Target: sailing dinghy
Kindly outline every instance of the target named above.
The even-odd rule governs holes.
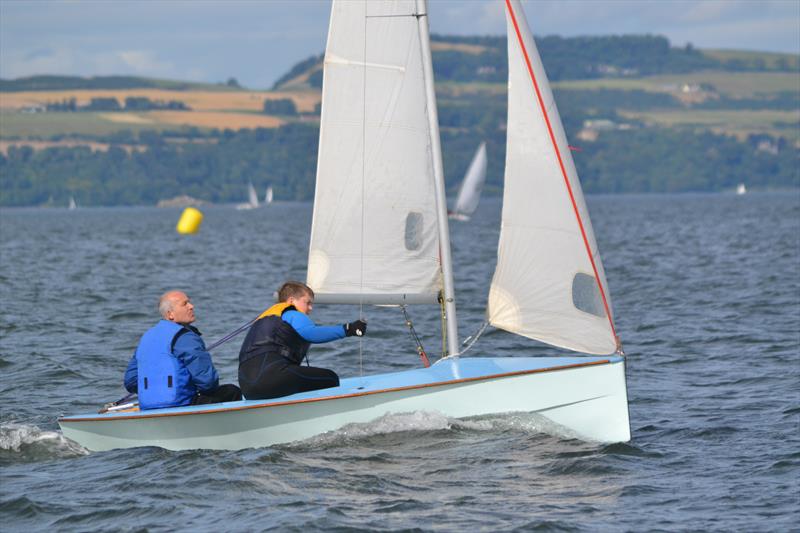
[[[325,60],[319,154],[307,281],[317,294],[316,302],[388,305],[438,305],[443,309],[446,354],[433,365],[406,371],[342,379],[339,387],[297,394],[282,398],[152,410],[66,416],[58,419],[65,436],[94,451],[147,445],[175,449],[239,449],[300,440],[353,423],[367,422],[389,413],[435,410],[453,418],[512,412],[537,412],[583,439],[607,442],[630,440],[624,357],[617,339],[606,281],[583,196],[548,82],[519,1],[506,0],[509,63],[508,128],[504,200],[497,266],[490,286],[487,317],[492,326],[566,350],[583,353],[553,357],[460,357],[448,227],[425,0],[333,2]]]
[[[238,204],[236,207],[237,210],[247,210],[254,209],[259,207],[259,202],[257,194],[255,188],[251,182],[248,186],[248,201],[244,203]]]
[[[486,177],[487,167],[486,142],[482,142],[476,151],[461,184],[453,209],[449,213],[450,219],[461,221],[467,221],[477,208]]]

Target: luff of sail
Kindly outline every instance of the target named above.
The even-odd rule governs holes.
[[[578,177],[552,93],[521,5],[517,0],[506,0],[509,69],[507,146],[502,224],[498,250],[498,262],[491,285],[487,313],[490,323],[497,327],[556,346],[586,353],[607,354],[617,350],[616,334],[605,275]]]
[[[307,281],[321,299],[335,295],[370,294],[374,299],[371,303],[394,302],[393,297],[399,294],[417,295],[434,302],[442,286],[432,161],[426,110],[426,101],[420,43],[414,1],[333,1],[324,68],[320,140]]]
[[[463,180],[452,212],[457,215],[469,216],[474,212],[477,207],[485,180],[487,168],[486,143],[482,142],[474,155],[472,160]]]

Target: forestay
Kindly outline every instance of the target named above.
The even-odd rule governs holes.
[[[442,285],[432,162],[419,34],[413,0],[401,1],[337,1],[333,3],[324,67],[320,141],[307,280],[320,299],[337,300],[336,296],[370,295],[374,303],[394,303],[400,294],[435,302]]]
[[[515,0],[506,0],[509,75],[506,167],[501,230],[498,249],[498,261],[490,290],[487,314],[490,323],[496,327],[557,346],[586,353],[605,354],[614,352],[617,346],[610,300],[603,268],[580,185],[561,122],[545,73],[520,3]]]

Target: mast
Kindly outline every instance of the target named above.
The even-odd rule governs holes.
[[[418,29],[420,37],[424,79],[426,91],[426,104],[433,161],[435,198],[437,212],[441,262],[444,290],[443,289],[448,356],[455,356],[459,354],[459,346],[451,253],[441,150],[431,54],[426,0],[416,0]]]

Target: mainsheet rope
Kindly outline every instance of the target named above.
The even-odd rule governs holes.
[[[229,333],[220,339],[210,345],[207,349],[209,352],[213,349],[227,342],[236,336],[249,327],[258,320],[260,315],[255,318],[249,321],[240,327],[233,331]]]

